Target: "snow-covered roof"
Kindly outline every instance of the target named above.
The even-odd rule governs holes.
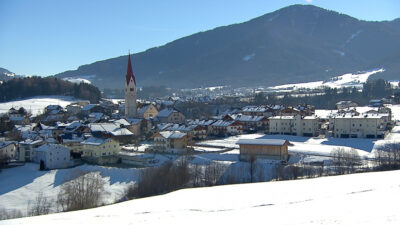
[[[330,118],[341,119],[341,118],[348,119],[361,119],[365,118],[366,119],[371,118],[376,119],[380,119],[384,117],[388,117],[390,115],[386,113],[376,114],[374,114],[368,113],[356,115],[352,113],[344,113],[342,114],[335,114]]]
[[[144,114],[150,106],[150,104],[148,105],[146,105],[138,109],[137,108],[137,113],[140,114]]]
[[[87,145],[100,145],[105,143],[110,139],[102,139],[93,137],[89,137],[89,138],[82,142],[80,143]]]
[[[117,129],[116,129],[111,132],[110,133],[114,136],[122,136],[129,135],[133,135],[133,133],[127,129],[125,128],[119,128]]]
[[[34,151],[39,152],[48,152],[56,150],[68,151],[70,150],[66,147],[62,145],[54,144],[46,144],[39,146],[40,147],[34,149]]]
[[[265,112],[269,109],[267,107],[261,106],[246,106],[242,108],[242,111],[245,112]]]
[[[172,123],[159,123],[161,124],[157,124],[157,129],[161,131],[162,131],[173,125]]]
[[[160,117],[167,117],[173,113],[175,112],[179,112],[178,111],[172,108],[166,108],[162,110],[159,112],[158,112],[157,116]]]
[[[132,125],[125,119],[121,119],[117,120],[113,123],[115,123],[126,126]]]
[[[82,111],[85,111],[90,110],[95,107],[100,105],[97,104],[89,104],[85,106],[82,108]]]
[[[197,125],[208,126],[215,122],[215,120],[201,120],[197,119],[195,120],[188,120],[188,124],[191,125]]]
[[[233,119],[237,121],[244,122],[257,122],[262,120],[263,118],[264,120],[264,116],[254,116],[238,114],[233,114],[235,115],[230,115],[232,118]]]
[[[225,127],[229,126],[233,123],[235,122],[233,121],[229,121],[219,120],[215,122],[211,125],[214,126],[221,127]]]
[[[14,141],[0,141],[0,148],[2,148],[9,145],[14,144],[14,145],[18,144]]]
[[[182,138],[186,136],[186,133],[185,133],[178,131],[163,131],[158,133],[160,134],[160,135],[165,138],[170,139],[178,139]]]
[[[270,121],[272,119],[288,119],[286,120],[290,119],[294,119],[294,116],[275,116],[273,117],[269,117]]]
[[[256,145],[267,145],[280,146],[284,145],[287,141],[288,140],[280,139],[240,139],[237,143],[237,144]]]
[[[39,144],[44,141],[41,139],[34,140],[30,139],[26,139],[26,140],[20,142],[20,144],[30,145],[34,145]]]

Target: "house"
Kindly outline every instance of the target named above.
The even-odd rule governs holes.
[[[38,163],[40,164],[40,168],[41,170],[46,169],[58,169],[65,168],[69,167],[73,165],[73,162],[71,160],[70,152],[69,148],[66,147],[61,145],[55,144],[44,144],[39,147],[34,149],[34,162]]]
[[[340,110],[349,108],[353,107],[357,107],[358,105],[358,104],[352,101],[340,101],[336,103],[336,109]]]
[[[241,122],[235,121],[230,121],[218,120],[211,125],[212,130],[211,133],[216,136],[223,136],[234,135],[238,135],[243,133],[243,125]]]
[[[126,128],[120,123],[91,123],[93,124],[89,124],[89,128],[93,135],[97,137],[106,138],[112,138],[119,142],[124,143],[128,143],[133,140],[134,136],[134,134]]]
[[[54,110],[56,110],[60,111],[64,109],[59,105],[49,105],[45,107],[45,112],[46,114]]]
[[[234,119],[233,120],[241,122],[243,125],[243,129],[244,131],[248,131],[267,130],[269,127],[269,121],[267,117],[263,116],[241,115],[243,114],[235,114],[230,116]]]
[[[186,153],[187,151],[188,139],[188,135],[185,133],[178,131],[162,131],[153,135],[154,144],[154,148],[157,152],[158,151],[177,153]]]
[[[315,116],[306,116],[297,115],[293,116],[277,116],[269,118],[269,133],[274,134],[296,135],[297,136],[318,136],[320,130],[321,124],[320,126],[319,118]]]
[[[82,108],[82,106],[76,103],[72,103],[66,106],[66,108],[67,112],[71,115],[75,115],[81,112]]]
[[[367,113],[361,114],[345,113],[343,114],[337,114],[332,116],[329,121],[329,127],[332,133],[332,136],[338,138],[384,138],[388,128],[387,123],[388,114],[369,114]]]
[[[186,122],[190,125],[198,125],[206,128],[206,134],[208,135],[212,133],[212,127],[211,125],[216,121],[214,120],[201,120],[198,119],[194,120],[189,120]]]
[[[37,148],[43,144],[45,142],[41,139],[34,140],[30,139],[28,139],[21,142],[19,142],[18,156],[18,160],[21,161],[25,161],[30,162],[34,160],[34,149]]]
[[[186,133],[189,135],[189,139],[193,139],[200,140],[206,139],[207,135],[207,131],[205,127],[200,125],[188,125],[170,124],[165,124],[165,128],[161,130],[174,131],[178,131]]]
[[[243,161],[251,161],[257,158],[264,158],[278,160],[284,160],[284,161],[288,160],[288,151],[289,141],[281,139],[240,139],[237,143],[240,148],[240,152],[239,159]]]
[[[113,156],[117,155],[120,151],[120,147],[119,142],[116,141],[110,138],[104,139],[92,137],[90,137],[82,142],[81,141],[82,147],[82,157],[95,157],[93,158],[108,156]]]
[[[17,146],[16,142],[12,141],[3,141],[5,142],[0,142],[0,158],[13,159],[17,159],[18,155],[17,150]]]
[[[158,111],[154,105],[153,104],[150,104],[143,106],[137,110],[137,115],[139,118],[143,118],[147,119],[156,117],[158,113]]]
[[[157,116],[159,120],[159,122],[164,123],[183,123],[185,120],[185,116],[180,112],[175,109],[171,108],[166,108],[158,112]]]
[[[101,105],[97,104],[87,104],[89,105],[85,105],[81,110],[81,113],[83,113],[83,115],[87,116],[92,113],[101,113],[105,114],[106,112],[106,110]]]

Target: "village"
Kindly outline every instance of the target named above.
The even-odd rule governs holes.
[[[322,139],[347,139],[351,143],[353,139],[385,139],[396,125],[396,116],[391,110],[398,102],[394,99],[371,100],[370,106],[363,107],[352,101],[338,101],[334,110],[319,110],[310,105],[293,106],[273,105],[248,105],[241,108],[231,108],[207,118],[186,118],[184,114],[174,107],[173,98],[167,102],[141,102],[137,100],[137,90],[135,78],[132,71],[131,60],[129,56],[125,88],[125,100],[104,99],[98,104],[91,104],[87,101],[78,101],[63,107],[59,105],[48,105],[42,114],[32,117],[23,107],[11,109],[0,116],[2,124],[8,128],[3,134],[0,149],[3,165],[22,165],[26,162],[35,162],[39,170],[48,170],[72,167],[86,163],[95,165],[145,167],[160,165],[159,155],[173,155],[177,156],[202,154],[209,152],[225,154],[230,151],[236,152],[237,161],[249,161],[257,158],[273,160],[279,163],[287,163],[291,155],[287,147],[291,145],[291,137],[295,136]],[[228,137],[238,137],[234,144],[230,143],[215,144],[214,140],[223,140]],[[325,152],[324,156],[329,156],[330,152]]]

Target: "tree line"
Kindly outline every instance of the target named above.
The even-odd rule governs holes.
[[[19,78],[7,81],[0,85],[0,102],[4,102],[19,99],[35,96],[46,95],[59,95],[72,96],[79,99],[88,100],[92,103],[97,103],[101,97],[101,93],[98,88],[90,84],[84,83],[73,83],[56,78],[52,77],[40,77],[35,76],[31,77]]]

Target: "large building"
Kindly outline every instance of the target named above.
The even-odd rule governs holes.
[[[129,53],[128,59],[128,63],[126,76],[125,91],[125,116],[128,118],[132,118],[136,117],[137,109],[137,101],[136,103],[137,97],[137,93],[135,77],[133,73],[130,55]]]
[[[347,113],[335,115],[330,118],[330,127],[332,132],[332,136],[338,138],[384,138],[385,134],[388,130],[387,125],[389,114],[368,114],[370,113],[362,114]]]
[[[319,118],[315,116],[306,116],[296,115],[294,116],[278,116],[269,118],[269,132],[272,134],[283,134],[287,135],[308,136],[318,136],[320,128]]]

